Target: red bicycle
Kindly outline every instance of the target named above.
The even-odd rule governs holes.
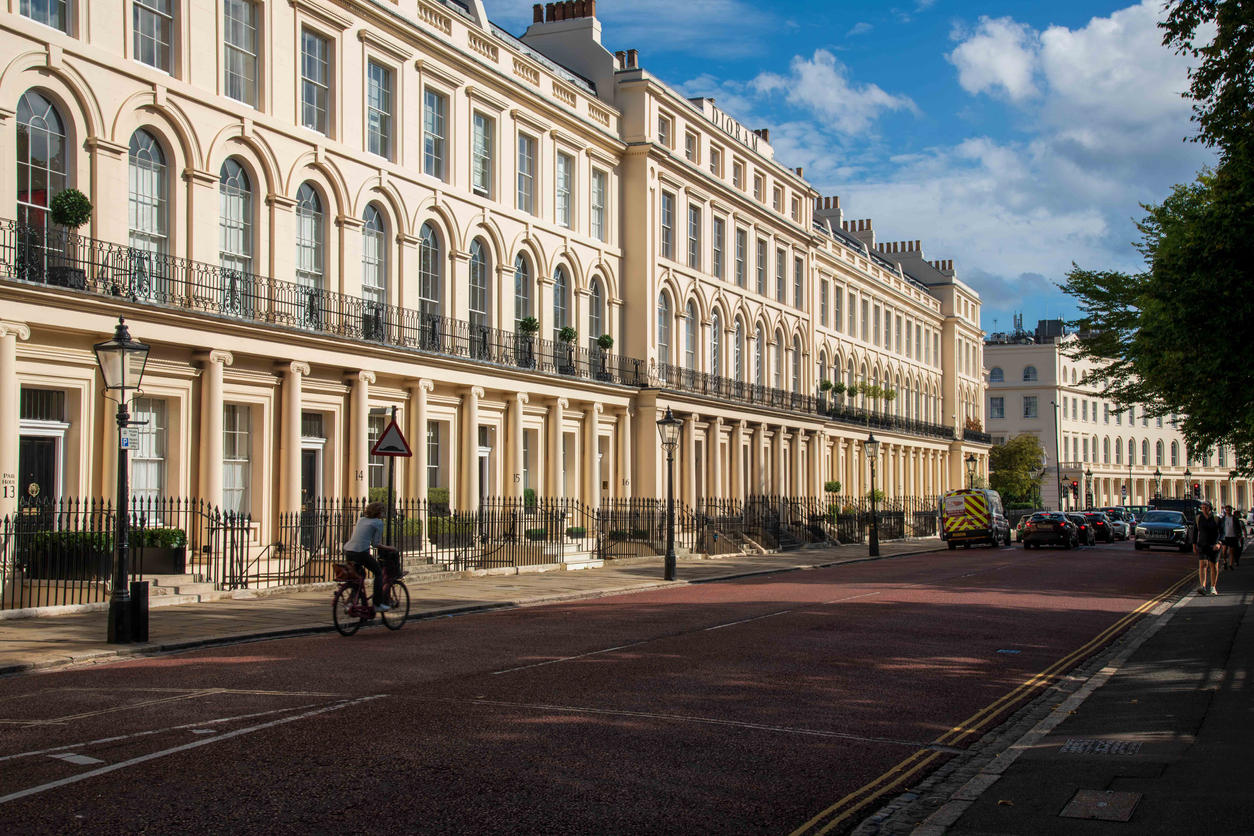
[[[366,578],[353,563],[337,563],[335,567],[335,580],[340,584],[333,598],[333,619],[336,630],[343,636],[351,636],[366,622],[371,620],[377,615],[366,587]],[[399,630],[407,619],[410,603],[407,587],[398,577],[392,578],[388,565],[391,561],[384,560],[382,592],[390,607],[387,611],[378,613],[385,627],[391,630]]]

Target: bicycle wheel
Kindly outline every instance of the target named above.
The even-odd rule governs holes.
[[[352,607],[359,605],[360,600],[358,587],[349,585],[339,587],[333,599],[333,621],[336,629],[342,636],[351,636],[360,628],[362,620],[350,612]]]
[[[398,630],[405,622],[408,615],[410,604],[409,594],[406,586],[398,581],[391,584],[387,601],[392,609],[379,614],[385,626],[391,630]]]

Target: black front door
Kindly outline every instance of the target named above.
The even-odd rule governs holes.
[[[56,499],[56,439],[36,436],[21,436],[19,446],[19,469],[18,490],[19,498],[51,501]]]
[[[301,457],[301,507],[308,507],[310,501],[317,498],[317,488],[318,484],[317,471],[319,455],[317,450],[302,450]]]

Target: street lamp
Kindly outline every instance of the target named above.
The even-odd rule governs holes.
[[[871,467],[871,489],[870,493],[871,511],[871,522],[869,552],[869,556],[876,557],[880,556],[878,524],[876,512],[876,492],[875,483],[877,456],[879,443],[871,432],[864,443],[864,447]]]
[[[1155,499],[1161,498],[1161,477],[1162,475],[1160,469],[1156,466],[1154,473],[1155,487]]]
[[[656,422],[661,438],[661,443],[667,454],[667,529],[666,552],[664,562],[664,580],[671,581],[676,580],[676,557],[674,547],[674,487],[673,472],[674,452],[678,444],[683,421],[673,415],[671,408],[667,407],[664,417]]]
[[[977,464],[977,459],[972,452],[965,460],[968,477],[968,489],[973,488],[974,477]]]
[[[1086,488],[1085,492],[1086,496],[1086,510],[1091,509],[1093,501],[1093,476],[1091,468],[1087,468],[1085,473],[1086,479]]]
[[[1193,494],[1191,480],[1191,470],[1187,465],[1183,475],[1186,482],[1186,490],[1188,498],[1192,498]]]
[[[115,522],[115,554],[113,580],[110,598],[107,638],[108,643],[129,643],[133,640],[130,613],[128,549],[129,495],[127,468],[129,442],[124,436],[124,430],[136,423],[130,421],[129,404],[131,393],[139,390],[150,347],[132,339],[124,320],[120,317],[112,339],[93,346],[106,390],[115,393],[118,404],[116,419],[118,428],[117,503]]]

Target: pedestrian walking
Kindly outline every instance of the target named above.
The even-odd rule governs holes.
[[[1224,514],[1220,521],[1221,534],[1223,547],[1223,561],[1225,570],[1231,570],[1239,566],[1239,560],[1245,537],[1244,521],[1234,512],[1232,505],[1224,505]]]
[[[1199,558],[1199,595],[1217,595],[1216,585],[1218,572],[1218,554],[1217,549],[1220,537],[1219,518],[1214,514],[1210,501],[1204,501],[1201,506],[1201,512],[1196,516],[1194,550]]]

